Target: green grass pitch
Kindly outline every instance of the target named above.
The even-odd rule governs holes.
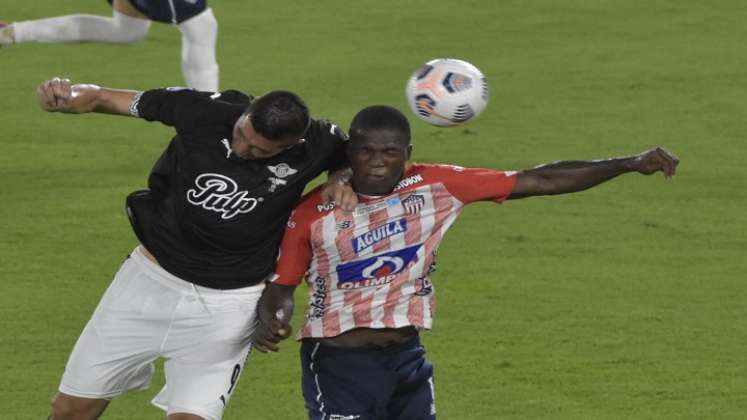
[[[470,206],[444,240],[434,281],[439,295],[434,331],[423,334],[436,374],[437,411],[440,419],[744,419],[747,412],[747,188],[745,184],[747,76],[747,3],[741,0],[649,0],[275,1],[211,0],[220,25],[218,51],[222,86],[260,93],[279,87],[304,95],[316,116],[331,118],[345,128],[356,111],[367,104],[386,103],[405,109],[403,90],[408,75],[429,58],[449,56],[472,61],[488,76],[492,100],[484,114],[464,128],[438,129],[412,118],[416,160],[508,169],[524,168],[552,160],[601,158],[638,152],[660,144],[679,154],[683,164],[674,180],[628,175],[590,191],[574,195]],[[122,209],[126,193],[144,187],[149,169],[169,139],[171,130],[158,124],[100,115],[74,116],[42,113],[32,97],[37,83],[56,74],[107,86],[140,89],[181,84],[178,30],[155,24],[145,41],[132,46],[27,44],[0,50],[0,419],[44,419],[71,348],[123,257],[137,244]],[[289,340],[277,355],[252,354],[225,419],[304,419],[299,380],[298,344]],[[72,13],[111,13],[104,1],[3,0],[0,19],[17,20]],[[162,413],[147,403],[163,383],[160,369],[150,390],[115,399],[104,417],[108,419],[162,419]]]

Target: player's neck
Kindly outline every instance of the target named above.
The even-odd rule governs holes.
[[[357,192],[356,192],[359,197],[360,198],[368,201],[373,200],[387,196],[391,194],[391,192],[383,194],[368,194]]]
[[[354,187],[354,190],[359,197],[368,200],[372,200],[383,197],[389,195],[393,192],[394,187],[390,188],[387,192],[379,193],[381,192],[362,191]]]

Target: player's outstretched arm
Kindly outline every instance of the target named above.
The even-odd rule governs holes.
[[[94,112],[121,115],[130,115],[130,107],[138,91],[110,89],[91,84],[71,84],[69,79],[55,77],[42,83],[37,89],[36,94],[37,101],[42,109],[49,112],[78,113]]]
[[[294,306],[294,293],[296,286],[288,286],[268,282],[259,301],[257,310],[258,322],[253,335],[254,348],[259,351],[265,353],[269,351],[276,352],[279,350],[277,345],[280,341],[289,337],[291,333],[290,321],[292,317]]]
[[[675,174],[679,159],[673,154],[662,148],[658,147],[634,156],[593,161],[561,161],[539,166],[519,173],[513,190],[508,199],[513,199],[543,195],[552,195],[576,192],[593,187],[622,174],[630,172],[636,172],[646,175],[650,175],[657,172],[662,172],[667,179]]]

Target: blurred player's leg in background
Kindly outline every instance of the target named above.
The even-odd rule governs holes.
[[[120,43],[134,43],[144,38],[148,32],[151,24],[151,19],[133,6],[129,0],[113,0],[113,17],[79,14],[16,22],[6,25],[0,21],[0,46],[28,42],[53,43],[93,42]],[[187,86],[198,90],[209,91],[218,91],[219,69],[216,58],[216,48],[218,23],[211,9],[206,7],[203,11],[177,24],[182,36],[181,65],[183,76]],[[173,8],[171,19],[157,21],[167,23],[171,20],[175,25],[178,20]],[[201,7],[205,7],[205,3],[201,2]]]
[[[178,27],[182,34],[182,44],[181,65],[184,79],[189,87],[205,91],[218,91],[219,69],[216,59],[216,47],[218,23],[210,7],[199,14],[179,24]]]
[[[14,43],[13,29],[6,22],[0,21],[0,47]]]
[[[131,5],[127,0],[114,0],[113,5],[114,10],[112,17],[79,14],[16,22],[0,29],[0,45],[29,42],[54,43],[83,42],[132,43],[144,38],[149,29],[151,22]]]

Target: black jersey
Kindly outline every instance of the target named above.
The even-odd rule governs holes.
[[[325,120],[313,120],[303,141],[271,158],[259,160],[245,160],[233,155],[230,145],[234,125],[253,98],[234,91],[214,94],[185,89],[179,90],[160,89],[146,91],[133,102],[131,113],[150,121],[159,121],[175,128],[177,133],[151,171],[148,194],[135,193],[128,200],[128,208],[133,226],[139,239],[167,271],[187,281],[210,288],[229,289],[249,286],[260,282],[273,270],[278,248],[288,217],[308,182],[326,170],[337,168],[344,162],[345,134],[334,125]]]

